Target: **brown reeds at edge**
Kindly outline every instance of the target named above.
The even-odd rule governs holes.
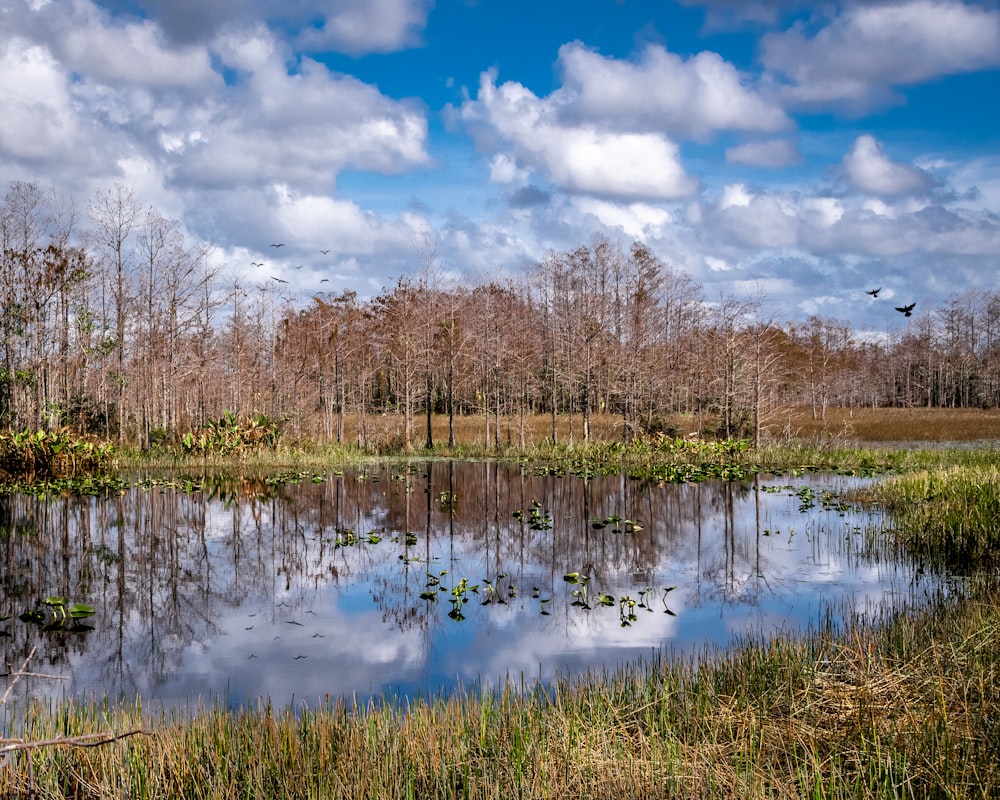
[[[7,798],[504,798],[858,798],[995,797],[1000,795],[1000,597],[996,584],[976,581],[962,592],[874,623],[857,620],[804,636],[752,641],[690,659],[663,658],[563,682],[544,690],[513,682],[497,693],[466,691],[406,704],[388,701],[359,707],[331,701],[311,708],[279,709],[264,705],[245,712],[214,708],[150,714],[138,706],[36,704],[19,712],[24,737],[47,745],[25,750],[3,747],[0,796]],[[151,735],[116,739],[95,747],[79,747],[85,736],[140,730]]]

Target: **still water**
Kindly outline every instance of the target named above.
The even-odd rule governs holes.
[[[914,566],[880,545],[882,519],[837,500],[857,480],[833,476],[761,479],[752,483],[656,484],[618,476],[588,478],[531,474],[513,464],[436,462],[371,466],[352,472],[300,476],[291,482],[243,481],[192,489],[181,480],[140,482],[114,497],[0,498],[0,546],[3,586],[0,633],[6,671],[18,668],[34,646],[33,673],[15,686],[13,697],[143,698],[146,707],[190,705],[200,700],[240,706],[268,697],[275,703],[313,703],[323,698],[431,694],[470,684],[493,685],[509,677],[527,681],[609,667],[658,652],[689,653],[745,635],[801,629],[832,610],[866,612],[931,591]],[[54,595],[93,607],[94,615],[77,623],[55,620],[42,599]],[[19,618],[30,610],[43,610],[47,624]]]

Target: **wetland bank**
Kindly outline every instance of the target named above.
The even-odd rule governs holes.
[[[987,555],[995,544],[996,454],[990,450],[899,453],[821,449],[733,455],[727,467],[751,474],[766,460],[781,477],[747,497],[781,501],[796,516],[801,499],[794,478],[822,465],[825,476],[839,461],[842,472],[895,470],[851,489],[854,496],[895,511],[890,535],[909,534],[908,547],[923,548],[922,574],[940,570],[962,576],[943,590],[879,613],[851,608],[840,618],[825,616],[806,630],[748,631],[734,642],[683,654],[617,659],[556,678],[539,692],[528,679],[497,680],[400,702],[331,697],[312,705],[262,701],[231,709],[217,702],[163,708],[143,702],[47,701],[5,708],[23,722],[23,751],[9,752],[0,780],[13,796],[353,797],[787,797],[992,796],[998,791],[996,681],[1000,604]],[[517,577],[517,592],[534,619],[543,621],[541,600],[559,591],[565,617],[577,613],[604,620],[624,637],[641,631],[646,619],[671,620],[661,604],[639,609],[639,589],[685,584],[669,566],[632,582],[632,548],[658,526],[631,509],[592,501],[591,512],[565,544],[565,561],[547,564],[550,583]],[[457,524],[465,490],[449,492],[435,479],[426,494],[420,481],[427,465],[383,461],[360,485],[392,488],[394,511],[417,542],[392,541],[392,524],[371,528],[331,516],[327,528],[302,526],[303,514],[286,511],[296,541],[330,548],[344,564],[382,553],[430,560],[440,544],[463,540],[458,534],[423,541],[418,508]],[[440,575],[446,564],[412,560],[413,593],[438,590],[438,599],[415,604],[435,626],[470,631],[475,618],[451,619],[457,588],[479,582],[477,612],[511,608],[482,604],[485,577],[498,589],[498,574],[512,575],[518,558],[498,550],[486,556],[495,571],[463,569]],[[610,574],[629,576],[628,586],[586,584],[590,611],[572,605],[581,586],[563,579],[597,561],[579,540],[586,535],[613,544]],[[554,504],[535,486],[510,501],[511,515],[498,524],[555,538],[557,531],[531,529],[532,516],[543,528]],[[597,459],[575,458],[558,467],[548,462],[540,472],[567,470],[577,493],[598,483]],[[787,526],[776,536],[773,509],[749,526],[767,548],[789,540]],[[298,486],[322,494],[337,482],[300,469]],[[92,735],[110,738],[134,734],[90,749],[50,741]],[[618,602],[624,595],[636,600],[636,624],[622,628]],[[381,542],[347,545],[353,534],[389,533]],[[864,533],[836,536],[861,552]],[[643,530],[608,532],[629,519]],[[327,530],[331,541],[309,541],[310,531]],[[149,484],[146,499],[173,489]],[[708,490],[705,483],[681,484],[689,492]],[[681,620],[692,609],[680,603],[673,610]],[[614,606],[600,606],[600,594],[614,596]],[[220,492],[222,507],[241,505]],[[553,480],[553,474],[531,475],[526,480]],[[159,608],[156,598],[146,607],[151,618]],[[404,523],[408,497],[413,525]],[[941,546],[959,541],[979,548]],[[801,530],[792,541],[808,541]]]

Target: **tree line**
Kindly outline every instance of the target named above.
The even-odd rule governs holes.
[[[894,331],[866,338],[841,321],[814,316],[804,320],[781,320],[765,313],[763,299],[707,298],[698,283],[638,242],[626,247],[597,236],[573,249],[549,253],[515,277],[472,284],[448,279],[426,255],[420,267],[367,300],[350,291],[316,293],[306,303],[283,298],[276,281],[253,282],[227,273],[213,262],[206,247],[188,245],[177,223],[165,218],[121,184],[97,192],[82,213],[68,197],[27,182],[11,182],[0,209],[0,425],[10,429],[69,429],[146,447],[180,437],[228,413],[263,417],[302,439],[345,441],[348,417],[358,446],[371,447],[369,419],[391,412],[401,417],[400,448],[454,443],[455,417],[477,416],[485,443],[524,443],[528,420],[546,415],[556,439],[558,417],[573,416],[580,439],[589,439],[594,415],[616,416],[623,439],[664,429],[673,413],[693,414],[720,435],[758,437],[763,425],[783,408],[806,405],[820,418],[829,406],[996,406],[1000,400],[1000,292],[970,293],[917,313]],[[432,414],[450,419],[447,442],[434,442]]]

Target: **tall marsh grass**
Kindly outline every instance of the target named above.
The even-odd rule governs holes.
[[[995,459],[990,463],[959,464],[933,469],[918,470],[895,476],[870,488],[865,496],[883,505],[891,514],[898,528],[895,538],[911,553],[943,569],[964,574],[988,570],[1000,563],[1000,466]]]

